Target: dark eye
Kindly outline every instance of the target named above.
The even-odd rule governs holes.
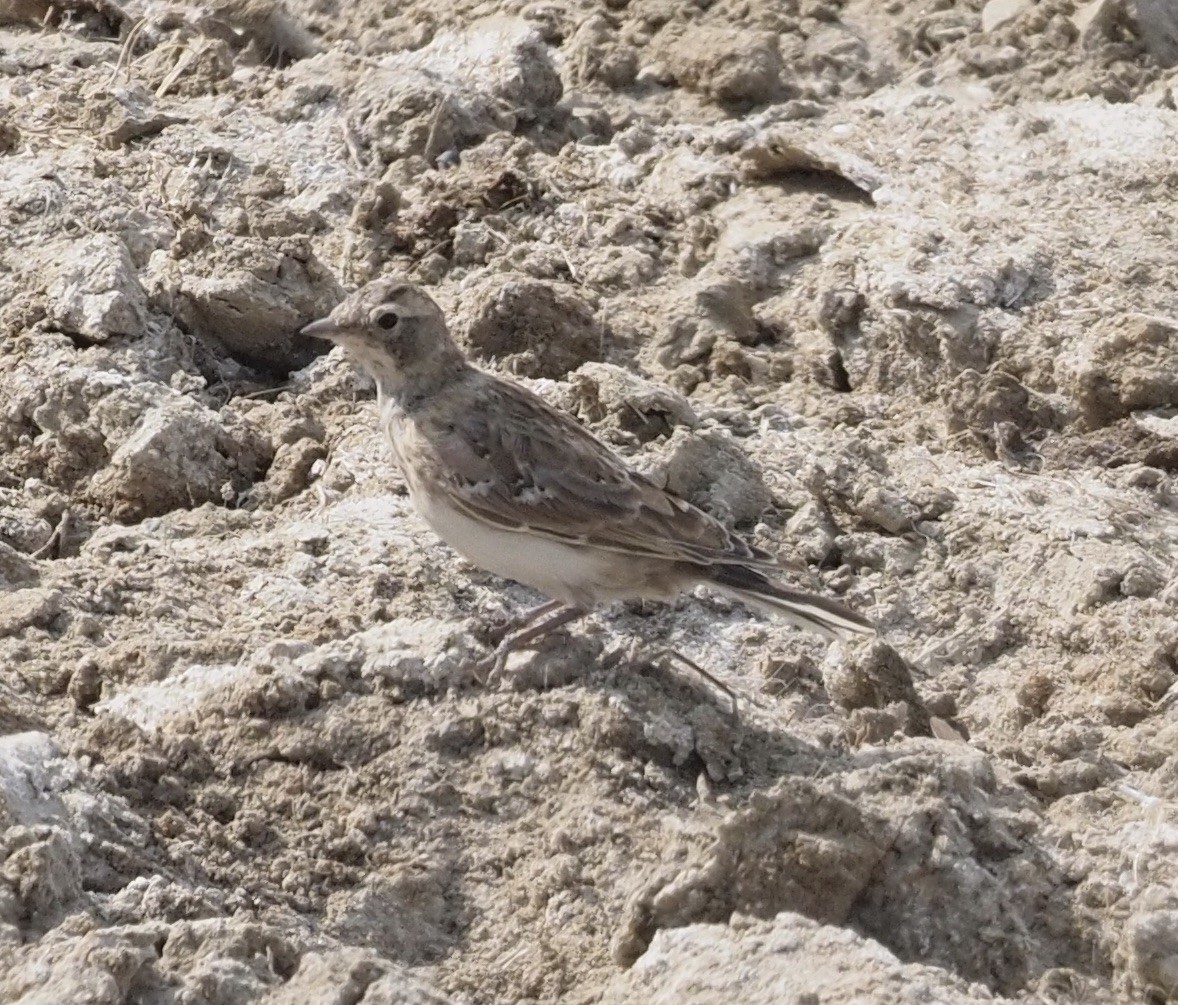
[[[389,309],[378,314],[375,319],[376,325],[382,329],[389,330],[393,329],[398,323],[400,319],[397,313]]]

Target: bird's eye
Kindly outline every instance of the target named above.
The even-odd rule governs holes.
[[[397,313],[389,310],[379,312],[375,318],[375,322],[378,327],[385,330],[391,330],[397,325],[400,319]]]

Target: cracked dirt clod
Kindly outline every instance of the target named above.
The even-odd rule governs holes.
[[[1071,364],[1074,374],[1069,382],[1087,422],[1093,427],[1104,426],[1137,410],[1172,407],[1178,404],[1178,378],[1169,364],[1178,348],[1178,319],[1132,314],[1117,321],[1107,333],[1102,333],[1091,340],[1083,358]]]
[[[473,295],[463,311],[470,316],[464,328],[465,341],[477,358],[495,359],[512,372],[522,376],[559,378],[586,362],[599,359],[606,334],[589,306],[570,288],[519,277],[498,278]]]
[[[930,735],[929,715],[915,688],[910,667],[901,655],[884,642],[876,641],[841,657],[832,651],[823,670],[823,683],[832,700],[849,711],[867,708],[880,709],[897,702],[903,704],[912,735]]]
[[[723,520],[745,525],[759,518],[772,501],[772,496],[756,463],[750,460],[734,437],[722,430],[694,431],[681,427],[675,430],[660,451],[658,459],[652,467],[657,482]]]
[[[242,239],[233,249],[234,262],[214,256],[211,275],[203,275],[205,269],[190,257],[182,264],[158,258],[151,288],[153,299],[170,311],[193,334],[241,362],[265,372],[282,374],[303,367],[329,348],[326,344],[298,335],[299,329],[314,318],[326,315],[342,296],[342,288],[305,247],[276,248],[272,242]]]
[[[99,235],[79,244],[61,245],[48,257],[46,270],[51,276],[48,289],[50,319],[68,333],[93,343],[100,343],[112,336],[136,336],[142,334],[146,319],[147,300],[128,250],[122,241],[108,235]]]
[[[721,104],[740,109],[792,96],[795,92],[786,78],[786,67],[772,35],[715,26],[690,28],[674,41],[665,44],[664,57],[668,71],[681,85],[697,91]]]
[[[63,595],[59,590],[48,588],[29,588],[9,593],[5,596],[3,609],[0,613],[0,635],[13,635],[31,626],[46,627],[62,610]]]
[[[560,97],[562,88],[547,48],[534,26],[522,19],[495,15],[475,22],[463,30],[438,33],[425,47],[388,56],[375,71],[366,73],[357,99],[360,136],[386,163],[407,155],[419,155],[430,163],[447,151],[465,149],[499,130],[511,132],[520,124],[530,122],[551,108]]]
[[[787,910],[766,921],[735,914],[727,924],[698,924],[660,931],[638,964],[613,980],[602,1000],[609,1005],[620,1005],[639,1000],[654,1005],[708,1005],[738,986],[747,1001],[766,1003],[779,1000],[820,1001],[829,994],[857,993],[877,1005],[902,1005],[923,994],[945,1005],[975,1005],[981,989],[964,981],[946,981],[935,968],[906,964],[890,953],[864,947],[844,929],[815,922]]]
[[[130,436],[112,453],[109,464],[92,480],[90,494],[102,507],[124,519],[158,515],[180,508],[191,508],[207,502],[228,503],[263,475],[273,455],[273,446],[246,423],[231,416],[220,416],[178,395],[149,410],[139,420]]]
[[[587,424],[595,427],[600,435],[615,428],[623,435],[632,436],[641,443],[669,435],[677,426],[695,427],[698,419],[688,400],[667,386],[645,379],[637,374],[614,364],[587,362],[568,374],[568,387],[558,404]]]

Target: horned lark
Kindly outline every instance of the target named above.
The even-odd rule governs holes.
[[[471,366],[449,332],[440,308],[422,289],[407,283],[381,278],[358,291],[302,333],[342,344],[376,381],[381,422],[416,509],[442,540],[475,565],[538,590],[552,600],[528,613],[496,649],[492,666],[500,669],[508,653],[600,606],[631,598],[667,601],[701,584],[833,639],[875,632],[871,623],[837,602],[788,588],[772,577],[781,568],[772,555],[741,540],[711,516],[639,474],[575,420],[520,385]]]

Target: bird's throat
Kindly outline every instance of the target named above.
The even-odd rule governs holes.
[[[388,403],[405,413],[412,413],[424,403],[443,393],[453,384],[461,379],[469,367],[464,361],[457,361],[454,365],[413,368],[409,370],[369,369],[377,385],[378,402],[382,410]]]

